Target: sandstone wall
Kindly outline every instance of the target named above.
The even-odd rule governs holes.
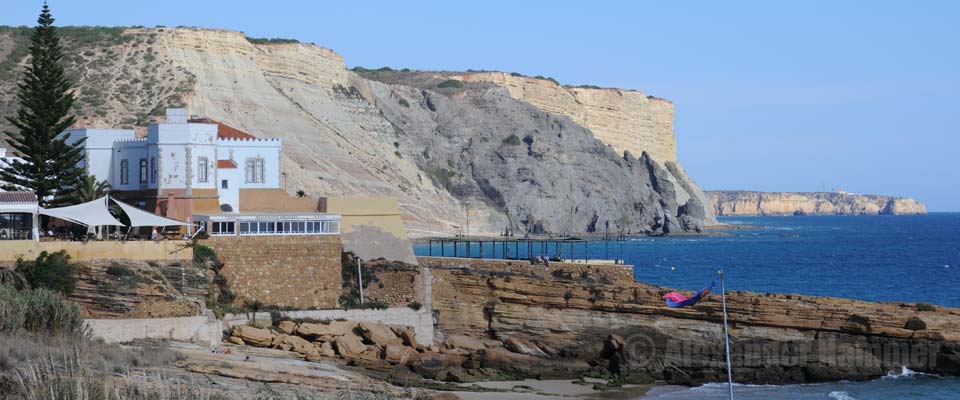
[[[457,75],[459,79],[476,82],[491,82],[506,88],[512,97],[531,104],[545,111],[570,117],[575,122],[591,130],[597,138],[621,153],[627,150],[638,156],[646,151],[658,162],[677,161],[676,144],[673,127],[674,117],[674,107],[672,102],[646,95],[638,91],[607,89],[564,87],[550,80],[519,76],[501,72],[484,72]]]
[[[267,236],[213,237],[200,242],[214,249],[223,265],[220,271],[237,297],[235,301],[238,305],[251,301],[258,301],[266,305],[303,309],[319,308],[320,309],[337,308],[341,289],[341,257],[342,247],[339,235],[279,235]]]
[[[926,214],[926,206],[914,199],[880,195],[865,195],[825,192],[798,193],[782,192],[721,191],[712,191],[708,193],[713,207],[717,215],[791,215],[795,214],[820,215],[877,215]]]
[[[204,299],[208,291],[213,272],[204,268],[195,266],[191,261],[146,261],[113,258],[79,262],[77,286],[67,299],[78,304],[86,318],[113,318],[118,319],[187,317],[200,315],[204,307]]]

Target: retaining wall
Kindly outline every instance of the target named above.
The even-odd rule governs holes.
[[[160,260],[193,260],[193,248],[188,246],[188,242],[177,240],[147,241],[100,241],[78,242],[40,242],[27,240],[25,241],[0,241],[0,262],[9,262],[16,261],[19,256],[28,259],[36,258],[42,250],[51,253],[64,250],[70,255],[73,261],[90,261],[96,259],[123,259],[147,261]]]
[[[213,346],[219,345],[222,339],[223,323],[211,316],[204,316],[169,318],[139,319],[88,319],[84,321],[90,329],[92,336],[100,338],[109,343],[122,343],[140,339],[157,339],[198,343]]]

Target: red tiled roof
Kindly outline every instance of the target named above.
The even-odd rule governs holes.
[[[217,160],[217,168],[220,169],[233,169],[237,168],[237,164],[232,160],[226,159],[228,160]]]
[[[37,199],[34,192],[24,191],[19,191],[17,192],[0,192],[0,203],[37,203]]]
[[[255,136],[209,118],[201,118],[191,119],[187,122],[196,123],[218,124],[218,129],[217,136],[221,139],[254,139]]]

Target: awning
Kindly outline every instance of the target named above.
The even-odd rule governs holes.
[[[162,217],[156,215],[139,209],[111,198],[123,211],[129,218],[131,227],[154,226],[166,226],[189,225],[188,223]]]
[[[106,196],[101,198],[87,203],[64,207],[48,209],[40,208],[39,213],[45,215],[61,219],[88,226],[125,226],[109,213],[107,205]]]

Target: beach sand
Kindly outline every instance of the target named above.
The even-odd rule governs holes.
[[[593,383],[602,383],[606,381],[587,378],[588,385],[578,384],[571,380],[534,380],[482,382],[463,385],[468,386],[475,385],[484,388],[492,389],[509,390],[505,392],[490,392],[456,391],[452,392],[464,400],[536,400],[559,399],[602,399],[617,400],[636,399],[642,397],[654,385],[625,385],[621,388],[603,391],[595,390],[591,387]]]

